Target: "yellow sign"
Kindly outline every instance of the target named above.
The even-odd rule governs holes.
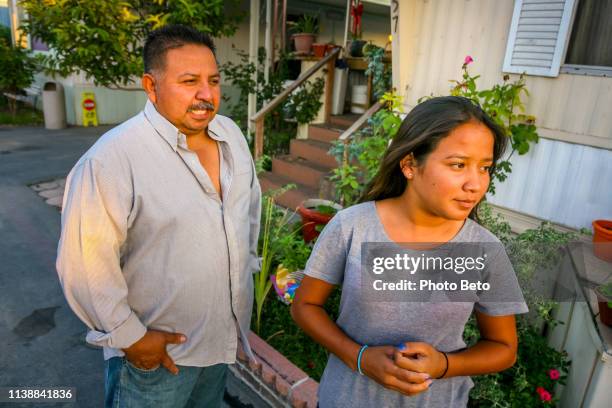
[[[98,121],[96,108],[95,95],[93,92],[83,92],[81,102],[83,122],[83,126],[98,126]]]

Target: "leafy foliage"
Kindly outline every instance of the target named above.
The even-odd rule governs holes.
[[[239,93],[238,99],[229,107],[230,116],[239,124],[244,134],[247,134],[248,118],[248,95],[254,92],[257,96],[257,110],[261,109],[265,103],[271,100],[283,90],[283,86],[288,77],[287,56],[282,53],[275,69],[271,71],[267,83],[265,79],[264,63],[266,56],[266,50],[262,46],[258,51],[258,60],[256,64],[249,61],[249,55],[241,50],[236,51],[240,59],[239,63],[228,62],[220,66],[220,70],[230,84],[238,89]],[[273,156],[288,151],[290,140],[295,134],[296,126],[290,120],[299,123],[309,123],[315,118],[322,104],[320,100],[324,90],[324,79],[320,77],[308,82],[294,92],[282,103],[266,116],[264,124],[264,129],[266,136],[264,140],[264,153]],[[253,81],[253,74],[257,75],[257,81]],[[249,135],[249,143],[252,143],[252,139]],[[227,103],[228,98],[224,98]]]
[[[402,101],[401,97],[392,92],[384,93],[381,99],[384,103],[384,108],[375,113],[368,121],[368,125],[362,130],[358,132],[349,140],[347,145],[340,141],[336,142],[329,152],[334,155],[339,165],[334,171],[330,179],[334,184],[337,198],[344,207],[354,204],[362,193],[364,188],[375,175],[379,168],[381,159],[388,145],[397,132],[401,123],[401,119],[398,113],[402,111]]]
[[[363,49],[363,53],[368,62],[368,67],[365,73],[367,75],[371,75],[373,79],[372,83],[373,93],[375,98],[379,99],[387,92],[391,89],[392,81],[392,73],[389,65],[385,65],[383,62],[385,52],[384,48],[371,44],[366,44]]]
[[[514,237],[510,232],[510,225],[499,215],[494,215],[489,205],[485,204],[480,207],[479,218],[482,224],[495,234],[505,245],[510,256],[530,310],[530,315],[517,315],[517,333],[519,340],[517,361],[513,367],[500,373],[473,377],[475,385],[470,394],[470,407],[503,407],[513,408],[550,406],[555,404],[558,399],[552,395],[556,382],[564,384],[570,364],[566,353],[554,349],[547,344],[546,337],[542,335],[543,329],[551,329],[563,323],[553,318],[554,309],[558,306],[555,302],[543,299],[533,292],[526,290],[537,269],[553,263],[560,253],[556,249],[577,238],[573,233],[563,233],[556,230],[548,223],[543,223],[539,228],[526,231]],[[475,319],[471,318],[466,326],[464,338],[468,346],[473,344],[480,338]],[[551,395],[551,399],[548,403],[538,392],[539,387]],[[558,379],[551,374],[551,370],[558,372]]]
[[[478,90],[476,82],[480,75],[472,76],[468,70],[468,66],[473,60],[468,55],[462,67],[462,81],[451,80],[454,85],[451,91],[451,95],[469,98],[481,106],[484,111],[502,128],[509,137],[512,150],[506,159],[498,163],[493,174],[488,192],[495,193],[495,180],[503,182],[512,170],[510,159],[515,152],[522,156],[528,152],[532,143],[537,143],[539,138],[535,124],[536,119],[534,116],[525,114],[525,108],[522,96],[528,97],[529,93],[526,87],[524,75],[520,75],[516,80],[510,81],[510,75],[504,75],[502,83],[494,85],[491,89]]]
[[[142,50],[145,39],[149,32],[167,24],[186,24],[216,37],[231,36],[236,30],[238,24],[244,16],[230,11],[238,9],[239,1],[208,0],[204,1],[164,0],[147,1],[139,0],[90,0],[86,2],[78,0],[21,0],[20,4],[28,16],[23,27],[25,32],[41,40],[50,46],[54,52],[43,54],[39,57],[43,67],[47,73],[64,76],[81,71],[98,85],[107,86],[119,86],[132,82],[135,76],[139,76],[143,73]]]
[[[263,205],[261,225],[262,229],[259,239],[259,252],[262,258],[260,271],[255,274],[256,331],[260,334],[261,318],[263,311],[263,306],[271,287],[270,274],[281,264],[290,271],[295,271],[303,268],[312,250],[312,245],[305,243],[301,236],[301,225],[292,222],[292,213],[275,205],[275,197],[281,195],[287,191],[296,187],[293,183],[282,188],[266,192],[263,197]]]
[[[6,92],[16,95],[22,93],[24,89],[28,87],[32,84],[36,67],[35,61],[28,51],[18,46],[12,45],[10,32],[7,28],[0,26],[0,94]],[[13,121],[16,117],[17,113],[17,101],[10,97],[7,102]]]
[[[288,22],[287,24],[292,32],[296,34],[317,34],[319,31],[319,27],[317,17],[312,16],[307,14],[303,14],[298,20],[294,22]]]
[[[315,119],[322,105],[321,96],[323,95],[325,82],[323,77],[318,77],[313,80],[305,82],[299,89],[293,92],[285,104],[285,112],[288,117],[296,119],[297,123],[302,124],[307,124]]]
[[[295,364],[315,380],[319,382],[328,359],[328,352],[321,346],[315,342],[296,325],[290,315],[290,308],[280,301],[275,299],[266,304],[264,317],[259,335],[273,347]],[[335,288],[324,307],[334,321],[338,316],[341,292],[339,288]]]

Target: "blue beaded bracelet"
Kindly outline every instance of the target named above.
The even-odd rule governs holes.
[[[358,372],[362,375],[364,375],[361,368],[361,361],[363,353],[368,347],[368,345],[363,345],[360,350],[358,356],[357,360],[357,364]]]

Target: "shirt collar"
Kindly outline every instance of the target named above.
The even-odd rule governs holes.
[[[159,135],[163,137],[176,152],[178,144],[186,146],[186,137],[174,125],[158,112],[153,103],[147,99],[144,111],[145,116],[158,133]],[[227,141],[216,116],[208,125],[208,135],[213,139],[217,141]]]

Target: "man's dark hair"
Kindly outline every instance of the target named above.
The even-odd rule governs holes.
[[[166,54],[169,50],[181,47],[189,44],[205,46],[211,50],[215,56],[215,46],[212,38],[208,35],[193,28],[182,25],[168,25],[151,32],[146,39],[144,47],[144,72],[149,74],[153,70],[163,70],[165,66],[165,60]]]

